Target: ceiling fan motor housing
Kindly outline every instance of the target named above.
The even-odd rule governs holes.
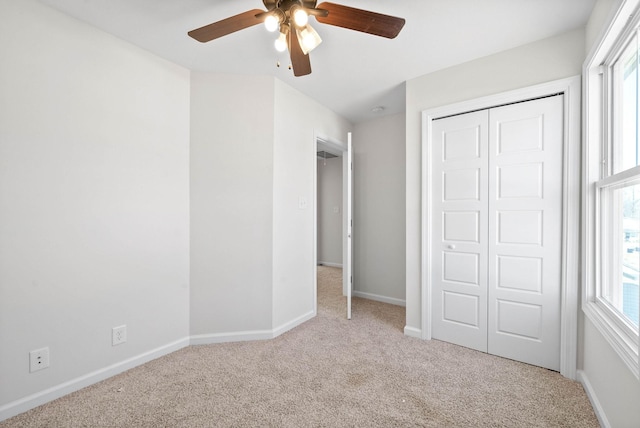
[[[296,4],[308,9],[312,9],[315,8],[317,1],[315,0],[263,0],[266,9],[269,11],[273,10],[277,8],[287,11],[292,5]]]
[[[308,1],[302,0],[262,0],[267,10],[266,14],[273,16],[277,19],[279,25],[284,26],[289,26],[297,21],[293,19],[296,11],[300,10],[304,12],[305,17],[311,14],[316,14],[321,13],[324,11],[314,10],[317,2],[314,0]],[[299,23],[295,25],[300,28],[305,27]]]

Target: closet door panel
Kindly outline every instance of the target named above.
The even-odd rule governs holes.
[[[433,309],[432,337],[486,352],[487,348],[487,235],[488,183],[487,179],[488,111],[481,111],[438,120],[433,123],[433,170],[432,174],[433,188],[432,204],[433,208],[432,241],[432,287]]]
[[[563,96],[556,96],[492,109],[489,114],[489,168],[488,325],[488,352],[497,355],[556,370],[560,367],[561,236],[562,212]]]

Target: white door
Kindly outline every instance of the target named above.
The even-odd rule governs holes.
[[[346,261],[343,276],[343,281],[345,283],[347,302],[347,319],[351,319],[352,305],[353,273],[353,185],[353,167],[352,142],[351,133],[348,133],[346,158],[347,164],[346,173],[347,177],[346,184],[346,245]]]
[[[433,209],[432,272],[433,308],[432,337],[487,352],[487,251],[488,171],[487,167],[488,147],[488,112],[485,110],[433,121],[433,192],[432,205]]]
[[[432,255],[433,312],[432,337],[558,371],[560,358],[561,222],[562,209],[563,96],[555,96],[437,120],[433,125],[433,226]]]
[[[490,353],[559,371],[560,367],[560,334],[562,195],[563,127],[563,96],[554,96],[537,100],[496,108],[490,110],[489,201],[489,315],[488,348]]]

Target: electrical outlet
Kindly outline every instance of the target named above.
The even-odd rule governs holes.
[[[35,350],[29,352],[29,356],[30,372],[32,373],[50,367],[49,347],[39,349]]]
[[[306,209],[307,207],[307,199],[301,196],[299,198],[299,209],[302,210]]]
[[[121,325],[123,326],[114,327],[112,330],[112,346],[115,346],[126,342],[127,340],[127,334],[126,325]]]

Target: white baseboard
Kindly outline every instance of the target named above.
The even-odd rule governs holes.
[[[193,335],[190,338],[190,345],[203,345],[220,343],[265,340],[272,339],[272,330],[253,330],[251,331],[230,332],[209,334]]]
[[[592,386],[589,381],[587,376],[585,372],[581,370],[577,370],[577,377],[578,381],[582,384],[589,399],[600,424],[604,428],[610,428],[611,426],[598,399]]]
[[[415,338],[422,339],[422,333],[421,329],[413,328],[415,327],[405,326],[404,329],[404,335]]]
[[[319,261],[318,260],[317,265],[327,266],[330,267],[341,268],[344,266],[340,263],[327,262]]]
[[[121,373],[125,371],[181,349],[189,345],[189,338],[184,338],[136,356],[79,377],[7,404],[0,408],[0,422],[46,403],[71,393]]]
[[[190,345],[203,345],[221,343],[272,339],[296,327],[312,318],[316,315],[315,311],[311,311],[272,330],[257,330],[210,334],[192,335],[190,339]]]
[[[313,318],[316,316],[315,309],[309,312],[276,328],[272,332],[272,339],[292,329]]]
[[[406,301],[404,300],[383,296],[354,290],[353,296],[367,299],[395,305],[406,307]]]

